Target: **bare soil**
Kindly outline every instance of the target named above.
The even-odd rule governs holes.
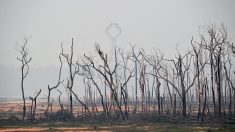
[[[209,132],[209,131],[213,132],[217,132],[221,131],[226,132],[234,132],[235,130],[235,126],[230,124],[230,125],[223,126],[219,124],[206,124],[202,125],[198,124],[178,124],[158,123],[137,123],[131,124],[127,123],[123,124],[124,123],[108,124],[82,124],[78,123],[78,125],[74,127],[74,123],[57,123],[59,124],[54,124],[50,126],[50,124],[40,124],[29,126],[2,126],[0,127],[0,131],[6,132],[27,131],[60,131],[64,132],[81,131],[81,132],[86,131],[98,131],[102,132],[117,131],[145,131],[149,131],[170,132],[194,132],[192,131],[199,132]]]

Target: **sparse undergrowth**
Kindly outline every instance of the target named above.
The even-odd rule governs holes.
[[[215,132],[220,131],[231,132],[235,131],[235,125],[233,124],[227,124],[207,122],[203,124],[200,124],[200,123],[193,120],[192,121],[188,120],[182,120],[171,122],[161,122],[135,121],[131,120],[123,121],[111,121],[105,120],[107,121],[91,120],[83,120],[75,118],[65,121],[60,121],[46,120],[48,121],[35,120],[34,122],[27,120],[23,121],[17,120],[4,120],[0,121],[0,131],[158,131],[162,132],[169,131],[180,132],[197,131],[208,132],[210,131]]]

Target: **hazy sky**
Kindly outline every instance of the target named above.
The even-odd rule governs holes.
[[[0,0],[0,65],[2,65],[0,75],[0,84],[1,96],[8,94],[7,90],[2,90],[12,86],[6,84],[6,80],[11,80],[18,74],[6,75],[6,67],[19,67],[19,63],[16,59],[17,53],[15,49],[17,43],[21,44],[24,37],[32,36],[28,44],[33,59],[31,64],[33,69],[52,66],[58,64],[58,55],[60,51],[60,44],[62,41],[67,48],[70,44],[72,36],[75,40],[75,47],[76,53],[82,54],[85,52],[94,52],[94,42],[100,43],[101,47],[108,49],[110,46],[110,41],[106,34],[105,29],[111,22],[116,22],[122,28],[122,32],[118,40],[118,45],[125,48],[129,47],[129,42],[135,44],[139,47],[149,50],[153,48],[158,48],[167,54],[172,55],[175,51],[176,44],[179,44],[182,49],[187,49],[190,45],[190,40],[192,36],[197,37],[201,27],[205,26],[210,23],[215,23],[220,24],[222,21],[227,27],[230,39],[234,42],[235,38],[235,0],[82,0],[22,0]],[[17,81],[15,86],[18,86]]]

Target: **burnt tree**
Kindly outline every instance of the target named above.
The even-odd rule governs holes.
[[[51,87],[48,85],[48,97],[47,104],[48,102],[47,108],[45,114],[46,112],[46,116],[48,116],[48,111],[51,104],[50,103],[50,98],[51,92],[52,90],[57,88],[63,81],[61,81],[61,73],[63,64],[61,58],[60,54],[59,56],[60,64],[59,74],[59,78],[57,84],[55,86]]]
[[[18,47],[20,48],[16,49],[20,52],[20,57],[17,57],[17,61],[18,59],[21,63],[21,89],[22,93],[23,105],[23,120],[25,119],[26,111],[25,95],[24,94],[24,81],[27,76],[29,72],[29,63],[31,62],[32,58],[33,57],[29,57],[29,50],[28,52],[26,45],[27,47],[28,40],[26,37],[24,40],[24,44]]]

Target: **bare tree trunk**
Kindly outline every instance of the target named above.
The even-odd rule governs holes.
[[[122,86],[121,89],[121,96],[123,99],[125,110],[125,115],[128,120],[128,113],[127,100],[127,92]]]
[[[50,98],[51,92],[52,90],[57,88],[63,81],[60,81],[61,78],[61,74],[63,65],[60,54],[59,56],[60,64],[59,77],[57,84],[55,86],[51,87],[48,85],[48,103],[47,108],[45,114],[46,112],[46,116],[48,116],[48,112],[50,105]],[[60,90],[59,92],[61,93]]]
[[[217,87],[218,101],[218,112],[220,118],[222,114],[221,113],[221,61],[220,54],[217,59],[217,79],[218,77],[217,83]],[[220,47],[220,51],[221,53],[221,49]]]
[[[210,62],[211,76],[211,85],[212,95],[214,110],[214,114],[218,113],[216,111],[215,95],[214,86],[214,77],[213,64],[213,60],[212,56],[213,57],[211,52],[210,57],[211,55]]]
[[[104,83],[105,87],[105,108],[103,104],[102,103],[103,107],[103,111],[104,111],[107,117],[109,114],[108,107],[108,103],[107,99],[108,101],[107,92],[107,84],[105,79]],[[106,73],[105,72],[105,74],[106,74]]]
[[[229,87],[229,115],[231,118],[232,114],[232,90],[229,84],[228,83]]]
[[[17,49],[21,54],[20,58],[17,57],[17,61],[18,59],[21,63],[21,88],[23,103],[23,120],[25,119],[26,111],[26,105],[24,91],[24,80],[27,76],[29,72],[29,63],[30,63],[32,59],[31,57],[29,58],[28,59],[29,52],[27,50],[26,46],[28,42],[28,39],[26,38],[23,40],[25,41],[23,45],[18,47],[20,48],[18,49]]]
[[[164,101],[164,97],[160,97],[161,101],[160,100],[161,106],[161,112],[163,115],[163,109],[164,111],[163,105],[164,107],[163,101],[164,103],[163,99]],[[160,116],[160,115],[159,114],[159,116]]]
[[[141,93],[141,107],[142,117],[144,115],[145,111],[144,103],[145,101],[145,94],[144,96],[145,90],[145,78],[146,80],[145,76],[146,70],[146,65],[144,63],[144,56],[142,55],[141,69],[139,82]]]
[[[182,90],[182,97],[181,95],[183,110],[182,108],[183,117],[186,117],[186,91],[185,87],[183,74],[182,67],[182,59],[180,55],[178,59],[179,67],[179,71],[180,83]]]
[[[205,111],[207,103],[207,96],[208,84],[207,79],[206,77],[206,81],[204,85],[204,100],[202,112],[201,122],[203,122],[205,117]],[[203,91],[203,90],[202,89],[202,91]]]
[[[24,69],[22,66],[21,73],[22,76],[21,81],[21,88],[22,92],[23,104],[23,120],[24,120],[26,113],[26,105],[25,101],[24,88],[24,76],[23,78],[24,74],[23,71],[24,73]]]
[[[173,101],[173,115],[176,115],[176,94],[174,92],[173,96],[174,94],[173,98],[174,96]]]
[[[52,114],[52,102],[50,105],[50,111]]]
[[[203,95],[201,88],[200,82],[200,78],[198,77],[197,76],[197,81],[198,95],[198,118],[197,116],[198,119],[201,118],[202,114],[201,113],[201,103],[202,93]],[[195,66],[196,70],[198,76],[200,72],[199,69],[199,55],[201,51],[201,46],[197,52],[196,47],[192,44],[192,40],[191,42],[194,52],[195,56],[196,61],[195,59],[196,63],[196,68]]]
[[[160,117],[161,113],[161,105],[160,102],[161,104],[160,99],[160,87],[161,83],[159,81],[157,77],[156,76],[157,88],[156,86],[157,94],[158,108],[158,114]]]
[[[137,90],[138,85],[137,80],[138,80],[137,71],[137,57],[135,60],[135,109],[137,109],[138,105],[138,88]]]
[[[229,72],[226,67],[226,63],[224,63],[224,67],[226,79],[228,83],[229,89],[229,111],[231,117],[232,115],[232,94],[232,90],[234,90],[233,98],[234,101],[235,100],[235,87],[234,87],[233,83],[230,78],[231,66],[231,60],[227,61],[229,62]],[[233,100],[234,103],[234,116],[235,114],[235,101],[234,102]]]
[[[182,102],[183,108],[182,112],[184,117],[186,117],[186,107],[187,109],[186,104],[186,95],[184,93],[182,96]]]
[[[37,98],[41,92],[41,88],[40,90],[34,98],[34,107],[33,114],[33,118],[35,118],[36,110],[37,102]]]
[[[79,74],[79,66],[80,66],[77,60],[75,63],[73,60],[73,55],[74,55],[73,51],[73,47],[74,43],[73,44],[73,39],[72,37],[72,42],[70,52],[70,54],[66,54],[63,52],[63,48],[61,44],[61,53],[60,53],[65,59],[69,68],[69,76],[67,80],[67,87],[69,90],[69,94],[70,108],[70,112],[72,116],[73,114],[73,92],[72,90],[73,88],[75,75]]]
[[[30,97],[31,102],[30,113],[30,119],[33,119],[33,102],[34,102],[33,98]]]
[[[63,106],[63,104],[61,102],[61,98],[62,92],[59,90],[57,90],[60,94],[58,99],[60,107],[60,111],[63,112],[64,111]]]
[[[166,81],[167,85],[168,92],[170,99],[170,104],[172,110],[173,107],[172,96],[169,85],[168,81]]]
[[[134,60],[133,59],[135,67],[134,70],[135,68],[135,108],[133,109],[137,110],[138,104],[138,67],[137,69],[138,61],[138,56],[136,56],[135,51],[135,46],[132,46],[132,56]],[[133,100],[134,102],[134,98],[133,96]]]

